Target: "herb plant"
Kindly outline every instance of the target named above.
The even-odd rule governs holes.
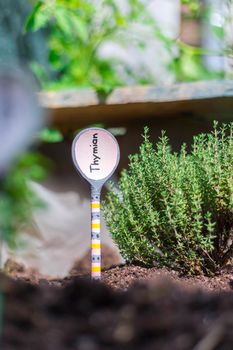
[[[119,191],[113,191],[109,193],[105,202],[104,211],[109,230],[118,244],[123,255],[128,261],[149,266],[167,266],[188,274],[201,273],[210,273],[223,266],[232,258],[233,252],[233,123],[219,127],[215,122],[213,132],[194,137],[191,153],[187,153],[187,148],[184,143],[179,153],[172,152],[168,137],[163,133],[155,148],[149,138],[148,129],[145,127],[144,141],[140,147],[139,153],[131,156],[128,170],[124,170],[119,181]]]

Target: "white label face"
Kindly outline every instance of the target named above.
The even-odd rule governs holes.
[[[93,180],[101,180],[109,176],[115,168],[118,163],[119,155],[119,149],[118,144],[114,137],[108,132],[103,129],[94,129],[88,129],[80,134],[76,141],[74,145],[74,155],[76,163],[81,171],[88,179]]]

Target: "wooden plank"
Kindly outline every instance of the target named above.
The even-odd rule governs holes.
[[[97,93],[91,89],[75,90],[52,92],[41,92],[39,95],[41,105],[48,110],[51,116],[53,124],[64,126],[80,127],[97,122],[104,123],[108,125],[129,123],[133,120],[139,120],[145,118],[153,118],[182,115],[192,116],[194,115],[212,119],[223,119],[232,120],[233,112],[233,81],[227,80],[221,81],[205,81],[189,83],[181,83],[168,86],[138,86],[119,88],[115,89],[106,99],[99,97]]]

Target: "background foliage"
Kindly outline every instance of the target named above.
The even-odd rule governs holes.
[[[150,74],[138,75],[127,63],[117,59],[105,59],[99,55],[99,48],[105,41],[119,42],[126,47],[129,41],[133,41],[141,50],[145,50],[145,41],[134,38],[132,29],[135,25],[141,25],[150,30],[155,39],[160,41],[163,45],[171,59],[168,67],[178,81],[185,81],[205,79],[218,77],[215,72],[208,71],[208,68],[203,65],[202,56],[209,53],[199,48],[192,47],[180,41],[179,38],[171,39],[163,33],[155,19],[151,17],[148,8],[149,1],[135,0],[128,0],[127,12],[114,0],[91,1],[87,0],[54,0],[46,1],[42,0],[34,2],[35,5],[25,25],[25,31],[37,31],[45,27],[48,32],[49,61],[56,75],[55,81],[51,81],[46,75],[44,67],[35,62],[31,65],[34,72],[39,79],[43,88],[50,89],[76,86],[81,87],[91,86],[103,93],[107,93],[117,86],[126,84],[117,68],[120,64],[121,70],[136,83],[155,83]],[[193,16],[201,16],[203,11],[202,2],[197,0],[183,0]]]
[[[51,166],[51,161],[38,152],[32,151],[28,151],[19,156],[14,163],[6,173],[1,174],[0,181],[0,239],[6,242],[12,247],[16,242],[16,233],[25,225],[29,223],[32,218],[32,214],[35,208],[45,205],[39,200],[31,189],[30,184],[31,181],[36,181],[41,182],[47,176],[47,172]],[[35,140],[46,143],[55,143],[63,140],[63,136],[58,130],[50,128],[44,128],[35,136]]]
[[[185,143],[179,153],[172,153],[167,136],[163,133],[155,148],[149,139],[147,127],[145,130],[144,141],[140,148],[140,152],[130,157],[129,169],[122,172],[119,184],[119,191],[114,191],[108,195],[105,205],[105,216],[109,229],[120,248],[123,255],[128,261],[150,266],[155,265],[165,265],[190,274],[215,271],[219,267],[225,265],[232,257],[233,251],[233,123],[218,128],[216,123],[212,134],[202,134],[194,138],[192,152],[188,155]]]
[[[11,247],[15,242],[15,234],[24,225],[30,221],[34,208],[42,205],[35,196],[30,188],[30,181],[39,181],[43,180],[46,174],[46,167],[48,166],[48,162],[44,157],[37,153],[33,152],[28,152],[21,156],[10,170],[6,176],[1,178],[0,185],[0,238],[7,242]]]
[[[84,0],[58,0],[54,1],[37,1],[35,6],[25,25],[25,31],[35,31],[45,27],[49,28],[49,36],[48,40],[49,52],[49,61],[55,70],[59,73],[58,80],[59,84],[52,84],[52,87],[77,86],[93,86],[98,90],[102,90],[108,92],[112,87],[122,85],[122,81],[116,72],[114,60],[109,60],[101,59],[98,54],[98,50],[101,44],[107,40],[124,40],[124,36],[129,28],[129,23],[137,21],[144,21],[143,6],[141,0],[128,0],[129,6],[128,11],[124,11],[118,6],[114,0],[103,0],[95,2]],[[43,85],[46,86],[46,79],[41,68],[34,64],[34,68]],[[133,73],[128,70],[128,74]]]

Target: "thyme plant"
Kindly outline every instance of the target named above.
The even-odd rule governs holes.
[[[139,153],[131,156],[128,170],[124,170],[119,181],[119,192],[113,191],[109,193],[105,202],[104,211],[107,224],[123,255],[128,261],[149,266],[167,266],[188,274],[203,273],[210,273],[223,266],[232,258],[233,250],[233,123],[219,127],[216,121],[213,130],[210,134],[200,134],[194,138],[191,152],[187,153],[187,148],[184,143],[179,153],[172,152],[168,137],[163,132],[155,148],[149,138],[148,128],[145,128],[144,141],[140,147]]]

